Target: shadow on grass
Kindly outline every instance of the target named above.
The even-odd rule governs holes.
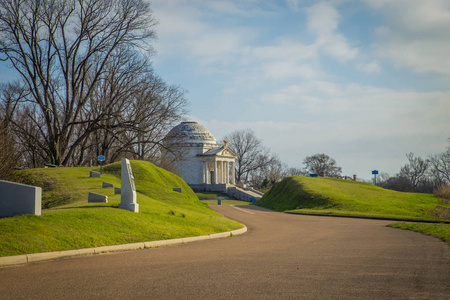
[[[65,210],[69,209],[88,208],[118,208],[118,205],[102,205],[98,204],[100,205],[85,205],[81,206],[67,207],[58,207],[50,208],[53,210]]]

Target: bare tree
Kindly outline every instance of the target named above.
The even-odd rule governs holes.
[[[309,156],[304,159],[303,163],[305,166],[305,172],[314,173],[320,175],[318,176],[339,177],[342,171],[341,167],[338,167],[336,161],[332,158],[325,154],[314,154],[316,155]]]
[[[412,192],[414,191],[414,187],[412,186],[411,182],[408,178],[400,176],[396,176],[387,178],[387,179],[379,183],[378,186],[382,187],[382,188],[394,190],[402,192]]]
[[[224,139],[228,141],[229,147],[238,155],[236,163],[236,183],[250,183],[252,173],[262,169],[266,168],[276,160],[278,160],[276,156],[270,153],[270,150],[264,147],[261,140],[257,138],[252,129],[246,129],[242,130],[237,130],[225,136]]]
[[[300,168],[292,167],[291,167],[286,170],[286,176],[304,176],[308,175],[307,172],[306,172]]]
[[[408,159],[409,163],[403,166],[400,171],[399,174],[400,177],[404,177],[409,179],[414,189],[417,190],[418,184],[425,183],[426,179],[426,172],[429,165],[429,161],[425,160],[420,157],[415,157],[413,152],[406,154],[406,156]]]
[[[275,156],[274,156],[272,161],[267,165],[252,172],[250,176],[252,186],[264,188],[265,187],[269,187],[286,176],[287,165],[283,163]]]
[[[439,185],[450,184],[450,145],[445,152],[438,154],[432,155],[429,157],[430,169],[431,176],[437,181]],[[450,138],[449,141],[450,143]]]
[[[20,152],[15,145],[14,138],[12,132],[12,117],[20,100],[24,96],[24,91],[16,84],[1,84],[0,87],[0,160],[0,179],[8,179],[12,176],[13,170],[17,163],[20,157]]]
[[[90,131],[99,128],[110,119],[109,108],[117,109],[116,97],[108,98],[112,95],[121,96],[113,90],[106,91],[106,82],[110,73],[113,59],[126,59],[126,55],[134,51],[141,54],[150,53],[149,41],[156,36],[152,29],[156,22],[152,17],[149,4],[141,0],[56,0],[52,1],[24,0],[20,1],[0,0],[0,59],[9,62],[19,74],[25,85],[25,89],[30,93],[24,112],[35,126],[38,134],[34,137],[34,144],[45,153],[49,162],[57,165],[69,162],[74,151],[84,143],[83,134],[90,135],[81,129]],[[89,112],[96,108],[102,111],[94,118],[90,118]],[[120,80],[120,73],[125,69],[119,69],[116,78]],[[137,47],[143,50],[138,52]]]

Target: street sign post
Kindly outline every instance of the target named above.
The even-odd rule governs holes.
[[[98,157],[98,161],[100,161],[101,165],[100,174],[102,174],[102,162],[105,161],[105,156],[101,155],[99,156]]]
[[[376,185],[376,175],[379,173],[378,170],[373,170],[372,173],[374,176],[374,185]]]

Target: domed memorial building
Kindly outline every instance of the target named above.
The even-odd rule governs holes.
[[[215,137],[210,133],[208,129],[196,122],[182,122],[171,130],[164,139],[164,145],[163,156],[166,159],[172,159],[175,173],[181,177],[191,188],[197,191],[217,191],[226,192],[230,186],[235,184],[235,161],[237,156],[227,145],[226,140],[223,144],[217,144]]]

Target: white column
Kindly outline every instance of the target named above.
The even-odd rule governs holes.
[[[209,167],[209,163],[210,162],[206,161],[205,169],[206,177],[206,184],[210,184],[211,183]]]
[[[231,180],[231,184],[235,185],[235,162],[233,162],[231,163],[232,171]]]
[[[207,162],[205,160],[203,163],[203,183],[206,184],[207,182],[207,177],[206,166]]]
[[[217,166],[217,162],[218,161],[214,160],[214,180],[213,184],[217,184],[217,179],[218,175],[217,177],[218,173],[217,175],[218,171],[217,173],[218,169]]]
[[[230,164],[227,160],[227,162],[225,162],[225,184],[229,184],[230,182],[229,178],[230,176],[230,170],[229,168]]]
[[[217,166],[217,172],[216,183],[219,184],[221,183],[221,166],[219,161],[216,162]]]
[[[223,172],[222,174],[223,168],[223,166],[221,161],[218,161],[218,184],[221,184],[222,182]]]
[[[223,173],[222,171],[223,175],[223,183],[225,184],[227,183],[226,174],[227,167],[226,163],[228,162],[224,161],[223,164]]]

